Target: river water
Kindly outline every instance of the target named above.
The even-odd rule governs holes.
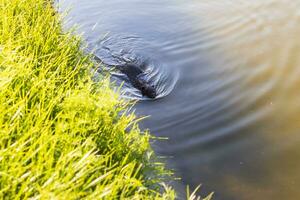
[[[66,21],[68,25],[78,25],[78,29],[94,54],[105,62],[112,63],[120,62],[114,58],[119,57],[133,59],[146,60],[149,65],[146,70],[152,82],[156,84],[157,89],[160,93],[159,99],[149,101],[128,85],[124,88],[131,98],[142,99],[135,107],[138,116],[151,116],[141,123],[142,129],[149,129],[154,136],[170,138],[152,144],[159,155],[167,156],[168,161],[178,177],[183,177],[179,184],[195,186],[202,184],[201,194],[206,194],[210,191],[215,191],[214,200],[247,200],[260,199],[265,200],[300,199],[300,36],[300,0],[254,0],[250,1],[236,0],[125,0],[87,0],[65,0],[59,4],[62,10],[69,10]]]

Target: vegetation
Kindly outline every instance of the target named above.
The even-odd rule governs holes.
[[[92,80],[92,73],[94,64],[89,57],[80,50],[81,43],[79,39],[69,33],[62,33],[59,18],[52,7],[51,2],[44,0],[1,0],[0,5],[0,176],[0,199],[135,199],[175,199],[175,191],[166,184],[170,173],[164,169],[163,165],[157,161],[149,144],[150,134],[139,131],[136,117],[128,112],[130,105],[120,99],[118,94],[112,90],[108,78],[102,77],[96,82]]]
[[[120,100],[118,94],[111,90],[108,79],[104,77],[98,83],[92,82],[90,74],[93,64],[89,58],[80,51],[80,42],[78,38],[62,32],[58,17],[49,3],[44,0],[2,0],[0,6],[0,146],[0,199],[76,199],[80,198],[93,199],[97,198],[114,199],[119,198],[142,199],[148,198],[157,199],[174,198],[174,191],[162,183],[165,179],[167,173],[159,163],[152,162],[153,153],[149,145],[150,136],[146,133],[141,133],[137,127],[135,117],[125,111],[128,106],[124,101]]]

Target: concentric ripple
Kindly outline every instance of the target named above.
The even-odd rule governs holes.
[[[107,36],[102,40],[95,44],[91,43],[90,48],[94,49],[93,52],[96,57],[103,62],[104,66],[116,67],[112,74],[112,81],[116,82],[116,87],[122,86],[121,88],[122,96],[127,99],[144,100],[150,100],[150,98],[143,96],[140,91],[132,86],[127,76],[121,73],[116,66],[120,66],[129,63],[134,63],[138,66],[140,66],[145,75],[145,79],[147,82],[155,87],[157,94],[156,99],[164,97],[171,93],[175,86],[178,79],[178,71],[168,67],[167,63],[163,63],[163,59],[160,59],[160,56],[154,56],[150,54],[144,55],[138,52],[145,52],[140,47],[147,47],[149,52],[150,48],[155,48],[150,45],[137,36],[127,36],[117,35],[119,36],[115,38]]]

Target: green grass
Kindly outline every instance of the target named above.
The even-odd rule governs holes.
[[[121,99],[119,95],[111,89],[108,77],[103,77],[97,82],[93,82],[91,72],[94,65],[90,58],[80,50],[81,40],[69,33],[63,33],[59,18],[51,6],[51,2],[44,0],[0,0],[0,158],[0,199],[7,199],[174,199],[176,195],[174,190],[166,184],[170,177],[170,173],[164,169],[164,165],[158,162],[149,144],[150,135],[139,130],[136,117],[128,112],[129,104]]]
[[[102,78],[97,84],[91,80],[90,72],[93,65],[89,57],[84,55],[80,48],[80,40],[69,34],[62,33],[61,26],[55,13],[50,4],[43,0],[2,0],[0,6],[0,121],[0,199],[75,199],[84,198],[88,199],[103,198],[107,199],[126,198],[134,199],[155,198],[174,198],[174,191],[168,187],[160,184],[164,182],[167,173],[161,164],[152,162],[155,158],[149,144],[149,134],[139,132],[134,115],[122,112],[129,106],[119,98],[118,94],[112,91],[107,78]]]

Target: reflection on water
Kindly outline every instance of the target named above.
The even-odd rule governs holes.
[[[61,4],[64,10],[71,4],[69,24],[79,24],[79,30],[85,32],[84,37],[96,54],[104,59],[110,55],[103,51],[103,38],[107,37],[112,38],[111,45],[107,45],[114,52],[131,51],[130,55],[151,60],[156,63],[155,69],[164,71],[165,76],[172,80],[177,72],[178,76],[175,87],[170,94],[156,101],[142,101],[135,107],[138,115],[152,115],[140,125],[144,128],[149,128],[154,135],[168,137],[167,141],[156,142],[154,146],[157,152],[162,155],[171,156],[169,160],[176,170],[178,176],[182,176],[182,183],[195,186],[202,182],[202,192],[215,190],[215,199],[235,199],[239,200],[266,199],[279,200],[300,198],[298,187],[300,183],[300,65],[300,0],[255,0],[251,1],[233,0],[192,0],[188,2],[182,0],[166,1],[144,0],[111,1],[97,0],[82,1],[78,0],[66,0]],[[175,82],[169,81],[165,85]],[[117,39],[121,37],[126,40]]]

